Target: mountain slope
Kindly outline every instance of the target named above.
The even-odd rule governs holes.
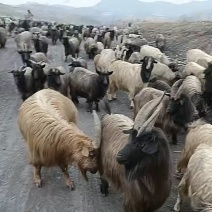
[[[182,4],[175,4],[161,1],[157,2],[142,2],[138,0],[128,0],[123,3],[123,0],[103,0],[99,2],[99,3],[92,7],[86,7],[76,8],[68,6],[62,5],[45,5],[33,3],[29,3],[20,5],[14,7],[6,5],[0,4],[0,15],[5,15],[18,16],[22,19],[27,10],[30,9],[34,15],[36,19],[41,20],[56,21],[72,23],[81,24],[95,24],[106,23],[106,24],[122,19],[140,19],[157,18],[162,17],[167,20],[176,20],[182,17],[188,17],[192,20],[193,16],[195,20],[202,19],[211,20],[210,10],[212,10],[212,1],[210,0],[193,2]],[[197,14],[201,14],[200,18]]]

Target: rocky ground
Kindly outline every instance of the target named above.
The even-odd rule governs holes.
[[[71,168],[70,170],[76,185],[76,191],[71,191],[65,185],[61,171],[57,167],[49,169],[43,168],[42,172],[43,186],[41,189],[36,188],[33,182],[33,170],[28,161],[28,154],[27,147],[19,131],[17,124],[17,118],[18,110],[22,102],[14,84],[12,75],[6,72],[21,65],[20,55],[16,51],[16,47],[13,38],[9,38],[5,49],[0,49],[0,212],[61,212],[123,212],[121,195],[112,188],[110,188],[108,197],[104,197],[99,190],[99,175],[89,175],[89,182],[85,183],[78,170]],[[211,28],[212,24],[207,22],[201,23],[150,23],[142,23],[140,26],[144,35],[149,41],[153,41],[156,33],[164,33],[168,38],[168,46],[167,53],[171,57],[180,57],[182,61],[188,48],[201,48],[209,53],[211,46]],[[173,159],[173,182],[172,191],[169,198],[164,205],[159,211],[170,212],[175,204],[177,196],[177,186],[180,182],[174,178],[174,174],[177,162],[184,143],[185,137],[183,133],[179,137],[179,144],[175,146],[170,145]],[[94,135],[92,115],[86,112],[86,101],[82,99],[78,107],[80,118],[80,127],[90,136]],[[129,108],[129,102],[127,98],[127,94],[119,92],[118,95],[118,100],[111,103],[111,108],[114,113],[122,113],[132,118],[132,112]],[[63,47],[59,41],[55,47],[50,44],[49,49],[48,57],[52,64],[63,65],[67,68],[68,63],[64,64],[64,58]],[[89,69],[94,71],[93,60],[88,60]],[[192,211],[186,203],[182,211]],[[81,56],[87,58],[82,47]]]

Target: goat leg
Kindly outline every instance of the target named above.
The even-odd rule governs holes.
[[[177,137],[176,133],[172,132],[172,143],[175,145],[177,145],[178,141],[177,142]]]
[[[68,187],[72,189],[70,190],[74,190],[75,188],[74,182],[72,181],[69,175],[68,170],[68,166],[66,165],[61,165],[60,167],[64,175],[65,183],[67,186]]]
[[[94,109],[98,112],[100,112],[99,106],[99,102],[95,102],[96,108]]]
[[[99,179],[101,180],[100,189],[101,193],[105,195],[106,197],[108,194],[108,190],[109,186],[107,181],[102,178]]]
[[[93,102],[89,100],[88,99],[88,103],[87,112],[93,113],[92,112],[92,108]]]
[[[39,188],[41,188],[42,184],[41,186],[41,165],[34,165],[34,179],[35,185]]]

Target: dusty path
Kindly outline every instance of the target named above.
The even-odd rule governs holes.
[[[7,43],[6,48],[0,51],[0,212],[73,212],[123,212],[122,208],[121,195],[114,190],[110,188],[108,197],[104,197],[99,190],[99,178],[98,174],[94,175],[89,175],[89,181],[87,184],[77,170],[73,168],[70,171],[76,186],[76,191],[71,191],[65,186],[62,174],[59,168],[48,169],[42,168],[43,188],[37,189],[33,183],[33,169],[28,163],[27,147],[20,134],[17,124],[17,116],[18,110],[22,102],[15,87],[12,75],[7,73],[7,71],[15,68],[15,64],[20,67],[21,63],[20,57],[16,50],[15,43],[11,37]],[[80,116],[80,128],[93,137],[93,122],[92,115],[86,112],[86,107],[85,100],[81,100],[78,107]],[[129,102],[126,94],[119,93],[117,102],[110,103],[113,113],[122,113],[128,116],[132,117],[132,112],[129,108]],[[48,57],[53,64],[64,65],[63,58],[63,46],[59,43],[55,46],[50,45]],[[168,201],[160,211],[164,211],[170,212],[176,200],[176,188],[178,181],[174,180],[173,185],[173,190]],[[177,146],[171,147],[172,151],[181,150],[185,138],[181,136],[180,139],[181,143]],[[174,172],[176,163],[179,153],[173,153]],[[94,70],[93,61],[88,60],[90,70]],[[81,56],[87,58],[82,50]],[[183,211],[192,211],[183,209]]]

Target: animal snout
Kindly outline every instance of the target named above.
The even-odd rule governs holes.
[[[128,161],[123,157],[123,154],[122,153],[118,153],[118,155],[116,157],[116,161],[120,164],[124,164]]]
[[[92,168],[88,170],[90,173],[95,174],[97,173],[98,169],[96,168]]]

